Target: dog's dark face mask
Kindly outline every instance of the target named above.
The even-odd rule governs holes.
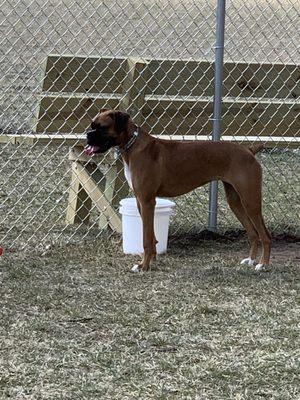
[[[108,132],[108,128],[104,126],[91,123],[91,129],[87,133],[87,145],[85,149],[86,154],[91,155],[98,153],[104,153],[112,147],[117,145],[116,138],[110,136]]]
[[[88,155],[93,155],[99,153],[104,153],[114,146],[119,146],[122,142],[123,137],[127,130],[127,126],[129,119],[129,115],[125,113],[119,111],[113,110],[106,110],[99,113],[94,119],[91,124],[91,129],[87,131],[87,145],[85,148],[85,153]]]

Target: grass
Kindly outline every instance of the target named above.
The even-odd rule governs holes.
[[[74,245],[56,246],[46,252],[12,253],[1,257],[2,282],[0,298],[1,310],[1,337],[0,386],[3,398],[54,399],[93,399],[97,398],[122,399],[196,399],[296,399],[300,397],[299,384],[299,262],[295,244],[277,242],[274,255],[280,257],[283,250],[290,252],[283,262],[275,262],[272,272],[258,275],[251,269],[239,265],[239,261],[245,254],[246,240],[199,240],[197,245],[173,241],[168,256],[160,257],[155,269],[146,274],[131,274],[129,271],[136,257],[122,255],[118,237],[106,239]]]

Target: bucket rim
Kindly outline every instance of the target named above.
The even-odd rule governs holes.
[[[175,202],[172,201],[167,199],[161,198],[156,198],[156,204],[155,209],[167,208],[171,208],[175,206],[176,205]],[[137,208],[137,204],[136,199],[135,197],[131,197],[129,198],[125,198],[121,200],[119,204],[120,204],[121,207],[132,208]]]

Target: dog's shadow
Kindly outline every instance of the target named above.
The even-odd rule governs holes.
[[[242,266],[238,268],[228,268],[227,258],[220,259],[220,249],[225,257],[227,252],[230,257],[230,262],[235,262],[239,263],[240,258],[248,249],[248,240],[246,232],[240,228],[233,230],[229,230],[223,233],[218,233],[205,230],[198,232],[194,232],[178,234],[170,234],[169,239],[168,253],[173,259],[188,259],[187,267],[179,270],[182,275],[182,279],[188,278],[213,281],[228,281],[229,285],[234,276],[243,286],[245,277],[253,280],[253,282],[272,279],[282,279],[283,275],[285,280],[293,280],[295,276],[299,277],[299,273],[298,262],[293,263],[288,260],[278,262],[276,258],[271,269],[262,273],[255,272],[253,268]],[[297,246],[300,241],[300,237],[289,233],[272,234],[273,247],[279,254],[282,248],[286,250],[289,245]],[[198,258],[203,259],[202,257],[208,254],[214,254],[217,253],[209,265],[205,261],[201,268],[196,268]],[[192,260],[196,260],[195,265]],[[204,264],[206,268],[202,268]]]
[[[224,248],[227,245],[231,245],[239,242],[244,243],[247,238],[246,232],[240,229],[236,229],[234,230],[230,230],[223,233],[214,232],[206,230],[195,232],[184,233],[170,234],[169,239],[168,254],[180,255],[184,256],[184,254],[188,252],[190,255],[192,251],[197,251],[199,247],[204,248],[210,248],[217,243],[224,244]]]

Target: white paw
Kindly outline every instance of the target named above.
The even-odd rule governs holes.
[[[259,264],[256,265],[255,270],[255,271],[259,272],[267,270],[266,269],[264,265],[264,264],[259,263]]]
[[[240,264],[243,265],[254,266],[255,264],[255,260],[250,258],[250,257],[243,259]]]
[[[137,273],[141,271],[140,266],[137,264],[132,267],[131,272]]]

